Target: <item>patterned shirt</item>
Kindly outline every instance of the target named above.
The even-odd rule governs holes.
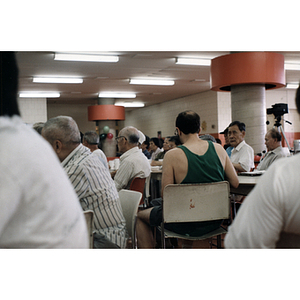
[[[94,210],[94,230],[98,233],[104,235],[112,242],[116,244],[121,248],[125,248],[126,244],[126,225],[117,191],[108,169],[102,162],[99,155],[92,155],[89,149],[81,144],[69,154],[62,163],[62,165],[68,175],[80,201],[83,210]]]
[[[114,178],[115,185],[118,191],[122,189],[128,189],[131,182],[134,177],[147,178],[150,174],[151,168],[148,160],[146,157],[138,147],[134,147],[122,154],[120,158],[120,166]]]

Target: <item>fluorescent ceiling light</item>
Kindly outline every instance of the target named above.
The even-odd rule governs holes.
[[[136,98],[136,94],[132,93],[126,93],[110,92],[100,92],[99,94],[99,98]]]
[[[156,79],[130,79],[130,84],[148,85],[168,85],[166,86],[174,85],[174,80]]]
[[[97,62],[118,62],[120,57],[116,56],[96,55],[80,54],[75,54],[59,53],[55,53],[54,60],[73,61],[78,61]]]
[[[193,65],[206,66],[210,66],[211,64],[211,60],[209,59],[191,58],[177,58],[176,60],[176,64],[187,65]]]
[[[60,93],[56,92],[20,92],[19,95],[19,97],[26,98],[56,98],[60,97]]]
[[[83,79],[82,78],[78,78],[56,77],[33,77],[33,82],[38,83],[82,83],[83,81]]]
[[[299,83],[288,83],[286,86],[286,88],[291,89],[297,89],[299,87]]]
[[[130,102],[126,101],[124,102],[116,102],[115,105],[116,106],[133,107],[144,107],[144,103],[140,102]]]

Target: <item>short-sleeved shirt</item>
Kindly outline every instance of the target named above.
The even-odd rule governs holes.
[[[248,172],[253,168],[254,168],[254,151],[252,147],[248,145],[245,141],[242,141],[242,142],[233,149],[232,148],[230,159],[232,163],[240,164],[243,169]]]

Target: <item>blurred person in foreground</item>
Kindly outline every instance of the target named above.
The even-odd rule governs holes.
[[[103,163],[100,155],[93,155],[89,149],[81,144],[80,139],[80,132],[76,123],[70,116],[58,116],[48,120],[44,125],[42,131],[42,135],[50,144],[57,155],[76,192],[83,210],[93,210],[94,214],[94,248],[125,248],[127,239],[126,236],[125,220],[123,215],[118,193],[109,172],[109,170]]]
[[[200,124],[200,118],[198,114],[189,110],[179,114],[176,119],[176,130],[182,145],[175,148],[167,152],[164,158],[163,164],[162,183],[162,199],[164,187],[169,184],[207,183],[228,180],[233,187],[237,187],[239,183],[235,170],[226,153],[221,145],[208,141],[201,140],[198,135],[201,131]],[[136,227],[137,233],[138,248],[151,248],[155,247],[151,226],[159,226],[162,221],[162,205],[158,205],[151,208],[138,212],[137,225]],[[214,230],[220,226],[223,220],[207,222],[172,224],[166,224],[166,228],[182,234],[197,235],[201,232],[201,234]]]
[[[258,183],[244,201],[228,232],[225,237],[225,248],[300,248],[300,203],[299,199],[300,189],[299,179],[300,159],[300,155],[297,154],[291,157],[281,158],[273,163],[261,177]],[[299,115],[300,113],[300,87],[298,87],[296,94],[296,104]]]
[[[18,70],[14,52],[0,52],[0,137],[1,141],[0,148],[0,248],[88,248],[88,233],[85,219],[77,197],[71,184],[49,144],[31,128],[22,121],[17,104],[18,78]],[[16,141],[22,145],[22,147],[16,147]]]

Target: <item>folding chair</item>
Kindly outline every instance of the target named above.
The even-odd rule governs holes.
[[[146,178],[143,178],[135,177],[131,182],[129,189],[133,191],[137,191],[141,193],[142,193],[142,197],[140,202],[139,205],[144,205],[144,191]]]
[[[94,212],[91,210],[86,210],[88,211],[84,211],[84,214],[87,224],[89,239],[89,248],[92,249],[93,249],[93,241],[94,243],[93,236],[93,224]]]
[[[226,219],[230,219],[230,203],[229,192],[230,190],[228,181],[198,184],[170,184],[165,187],[163,195],[163,220],[161,224],[161,235],[162,247],[165,248],[165,238],[177,238],[189,240],[203,240],[217,236],[217,247],[221,249],[221,234],[225,233],[228,231],[221,226],[217,229],[204,235],[194,237],[173,232],[164,228],[166,223],[200,222]]]
[[[135,232],[136,224],[136,217],[138,210],[139,204],[141,200],[142,196],[142,193],[136,191],[132,191],[123,189],[119,191],[119,197],[124,217],[126,221],[126,227],[128,234],[132,241],[132,248],[136,248],[136,230]]]

